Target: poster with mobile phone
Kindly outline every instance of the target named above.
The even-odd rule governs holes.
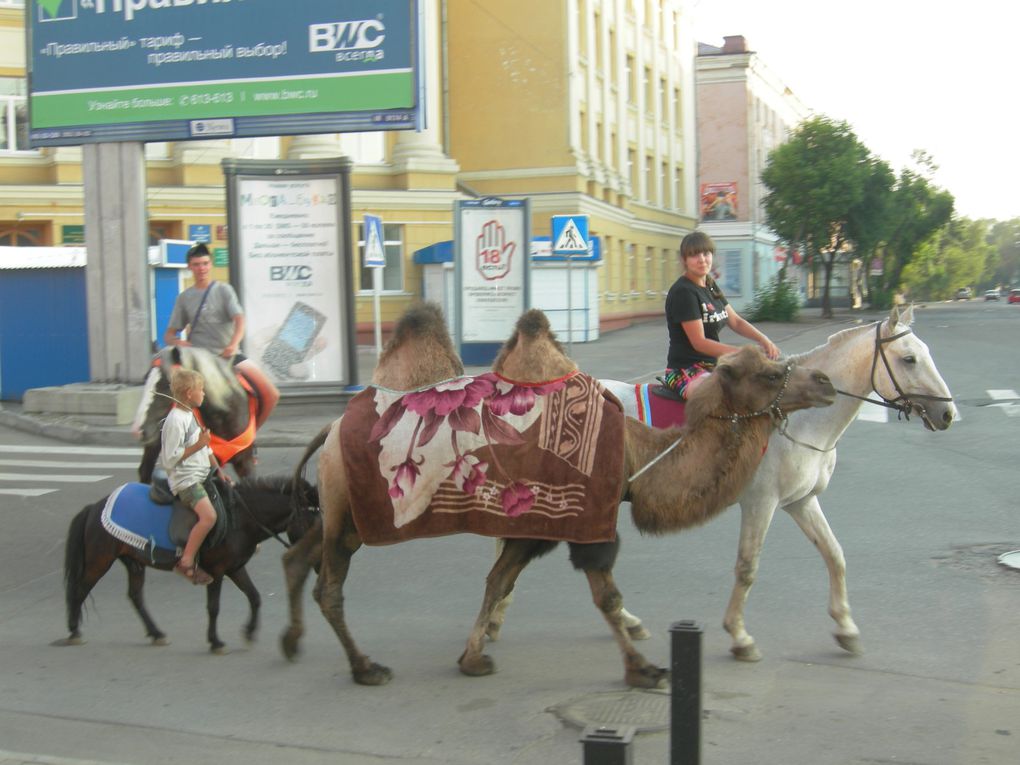
[[[356,382],[356,363],[352,362],[354,348],[349,274],[344,264],[349,246],[340,224],[343,201],[340,179],[336,176],[308,174],[270,173],[236,176],[231,207],[235,220],[230,221],[231,250],[240,256],[231,258],[231,280],[235,281],[246,318],[243,352],[281,386],[344,383]]]

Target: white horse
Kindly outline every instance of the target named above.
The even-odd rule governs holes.
[[[863,400],[874,391],[885,405],[898,410],[905,417],[916,413],[928,430],[945,430],[959,416],[948,387],[939,373],[924,342],[910,329],[914,314],[912,306],[902,310],[894,308],[886,321],[844,330],[830,336],[825,344],[793,358],[798,364],[824,371],[842,395],[832,407],[795,412],[770,438],[767,452],[751,481],[739,498],[742,516],[734,585],[723,623],[733,640],[731,651],[738,660],[758,661],[762,656],[744,622],[744,606],[757,572],[762,545],[777,507],[787,511],[820,552],[829,572],[829,614],[836,621],[835,639],[840,646],[851,653],[860,652],[860,632],[851,615],[846,586],[845,556],[823,513],[818,498],[827,487],[836,466],[836,443],[856,416]],[[621,400],[627,415],[638,417],[637,385],[604,379],[602,383]],[[625,623],[633,637],[644,632],[639,619],[624,610]]]

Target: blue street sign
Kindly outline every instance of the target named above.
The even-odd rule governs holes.
[[[363,266],[367,268],[381,268],[386,266],[382,222],[379,216],[365,214],[364,219],[364,236],[365,246],[364,251]]]
[[[589,239],[588,216],[581,214],[563,215],[552,216],[552,233],[551,237],[553,254],[580,254],[587,255],[589,251]]]

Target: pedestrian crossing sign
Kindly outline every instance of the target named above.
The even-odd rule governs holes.
[[[364,251],[363,266],[367,268],[380,268],[385,267],[385,253],[382,230],[382,222],[379,216],[365,214],[364,219]]]
[[[562,215],[552,216],[551,240],[553,244],[552,249],[553,254],[588,254],[590,245],[587,215],[575,214],[577,215]]]

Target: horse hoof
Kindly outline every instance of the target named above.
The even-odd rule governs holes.
[[[170,645],[170,640],[165,636],[160,636],[151,638],[151,645],[156,646],[162,647]]]
[[[479,677],[494,674],[496,670],[494,661],[489,655],[479,654],[470,659],[465,659],[465,654],[457,661],[461,672],[466,675]]]
[[[387,667],[375,663],[371,663],[367,670],[353,671],[353,680],[360,685],[379,686],[386,684],[392,679],[392,671]]]
[[[55,640],[50,645],[57,646],[72,646],[83,645],[86,641],[79,635],[74,635]]]
[[[499,640],[502,625],[490,621],[485,633],[487,639],[492,642],[495,642]]]
[[[646,640],[651,637],[651,633],[640,623],[626,628],[629,636],[632,640]]]
[[[230,654],[230,649],[224,644],[219,645],[214,645],[210,647],[210,653],[221,656]]]
[[[854,655],[861,655],[863,652],[859,636],[852,636],[835,634],[834,636],[839,646],[848,652]]]
[[[648,665],[635,670],[627,670],[625,674],[625,682],[627,686],[636,688],[649,689],[664,689],[668,687],[670,674],[668,669],[656,667],[652,665]]]
[[[757,662],[762,659],[762,655],[754,642],[747,645],[732,646],[730,650],[735,659],[739,661],[750,662]]]
[[[299,636],[293,634],[287,630],[281,637],[280,643],[282,652],[285,658],[290,661],[295,661],[299,653]]]

